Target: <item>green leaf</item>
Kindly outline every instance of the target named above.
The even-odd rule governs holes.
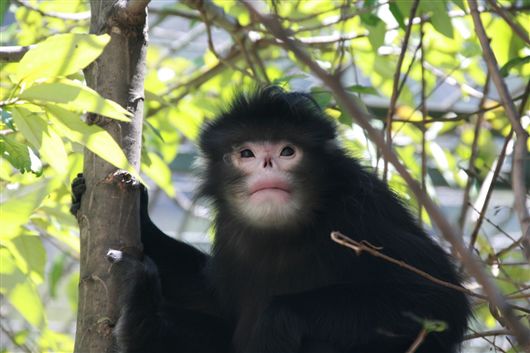
[[[447,10],[446,1],[429,1],[427,2],[421,2],[420,8],[422,12],[427,12],[431,13],[431,22],[434,28],[440,33],[449,38],[454,38],[454,34],[452,22]]]
[[[49,288],[49,293],[52,298],[56,298],[57,294],[57,287],[60,279],[61,279],[64,272],[66,256],[65,254],[60,254],[54,259],[49,275],[49,282],[48,280]]]
[[[462,10],[467,13],[467,9],[466,8],[463,0],[450,0],[455,4]]]
[[[376,89],[370,86],[354,85],[347,87],[347,90],[351,92],[367,94],[375,95],[379,95]]]
[[[36,328],[40,329],[45,320],[44,312],[42,303],[37,291],[32,281],[28,281],[27,276],[22,272],[18,268],[15,261],[7,248],[0,248],[0,262],[2,265],[0,268],[0,273],[2,280],[0,283],[0,291],[8,300],[13,306],[24,318],[28,322]]]
[[[171,171],[166,163],[161,159],[159,155],[155,153],[149,152],[148,155],[149,164],[145,163],[142,163],[142,171],[158,185],[168,196],[172,197],[175,195],[175,191],[173,185],[171,181]]]
[[[36,104],[59,103],[64,108],[71,111],[82,112],[87,111],[101,115],[121,121],[131,121],[128,117],[132,114],[113,101],[103,98],[95,91],[88,87],[69,80],[62,80],[61,82],[45,83],[34,85],[21,93],[20,98],[27,100]]]
[[[327,91],[324,91],[323,88],[319,87],[315,87],[311,89],[311,94],[312,98],[316,101],[321,108],[324,109],[329,105],[333,97],[331,93]]]
[[[0,224],[2,224],[2,230],[0,233],[0,240],[6,240],[12,238],[20,233],[23,225],[28,223],[29,219],[35,208],[37,208],[48,194],[49,179],[43,179],[38,182],[13,191],[2,191],[3,201],[0,205]]]
[[[44,272],[46,261],[46,252],[39,236],[31,235],[21,235],[12,239],[10,244],[14,245],[9,248],[16,262],[18,268],[24,273],[30,276],[34,283],[39,284],[43,282],[44,276]]]
[[[9,128],[13,130],[15,130],[13,123],[12,115],[10,111],[0,108],[0,121],[6,125]]]
[[[404,17],[399,7],[395,2],[391,2],[389,5],[389,9],[395,19],[398,23],[401,29],[405,30],[406,28],[406,26],[404,21]]]
[[[6,136],[0,136],[0,155],[4,158],[11,163],[11,165],[17,169],[22,173],[29,171],[33,171],[32,166],[29,148],[25,145],[18,142],[13,138],[9,136],[5,135]]]
[[[10,1],[5,0],[1,0],[3,1],[0,1],[0,24],[3,25],[5,14],[7,11],[9,7]]]
[[[89,125],[82,121],[76,114],[64,109],[59,106],[51,104],[47,106],[49,119],[53,122],[55,130],[62,136],[74,142],[81,144],[100,157],[118,168],[128,171],[132,175],[139,181],[145,184],[143,180],[135,169],[131,166],[121,148],[107,131],[96,125]]]
[[[44,120],[41,114],[32,111],[22,106],[17,106],[13,108],[13,115],[16,125],[19,130],[39,153],[42,159],[49,163],[56,171],[62,173],[67,171],[68,158],[63,141],[48,122]]]
[[[77,311],[78,300],[79,280],[80,280],[78,271],[74,271],[67,281],[66,288],[65,287],[68,301],[71,307],[73,312]]]
[[[368,39],[374,51],[377,52],[378,48],[382,45],[384,44],[384,40],[386,32],[386,26],[385,22],[378,19],[378,20],[375,26],[367,26],[368,30],[369,30]]]
[[[19,64],[17,72],[16,79],[20,80],[33,81],[44,78],[50,78],[70,75],[86,67],[98,57],[99,57],[110,40],[110,36],[106,34],[100,36],[76,33],[62,34],[50,37],[26,53]]]
[[[507,77],[512,69],[516,67],[530,62],[530,54],[529,56],[523,57],[517,57],[510,60],[500,69],[500,72],[503,77]]]
[[[307,78],[308,76],[304,74],[294,74],[292,75],[291,75],[280,77],[276,79],[271,82],[271,85],[282,85],[289,82],[294,79],[300,79]]]

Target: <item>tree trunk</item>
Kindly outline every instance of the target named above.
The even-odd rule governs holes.
[[[106,254],[109,248],[122,250],[139,255],[141,248],[139,222],[139,194],[137,184],[127,173],[118,170],[89,151],[85,149],[84,172],[87,189],[83,197],[81,207],[78,213],[81,247],[79,298],[75,352],[110,352],[112,348],[112,329],[118,317],[120,309],[117,304],[118,294],[116,282],[110,264],[106,259]],[[88,85],[105,97],[119,103],[134,115],[130,123],[120,122],[99,116],[89,115],[86,122],[97,124],[106,129],[120,145],[132,166],[138,170],[140,165],[142,124],[144,97],[143,87],[147,41],[147,11],[146,6],[149,1],[133,0],[127,1],[91,0],[91,18],[90,33],[111,35],[111,40],[102,55],[84,72]]]

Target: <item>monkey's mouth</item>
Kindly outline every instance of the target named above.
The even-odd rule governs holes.
[[[286,202],[290,198],[291,192],[290,186],[286,182],[278,180],[265,180],[267,181],[258,182],[251,186],[250,191],[250,199],[259,202],[270,200],[271,201]]]

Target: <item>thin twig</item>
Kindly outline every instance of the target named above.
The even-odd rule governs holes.
[[[470,340],[478,338],[482,338],[488,336],[509,335],[511,334],[508,330],[504,329],[500,329],[498,330],[493,330],[481,332],[476,332],[472,334],[465,335],[463,339],[464,341],[466,340]]]
[[[422,120],[423,124],[421,127],[422,142],[421,145],[421,184],[422,192],[426,192],[427,161],[426,150],[426,132],[427,128],[426,123],[428,113],[426,101],[427,101],[426,96],[425,63],[425,49],[423,44],[424,38],[424,23],[423,19],[420,23],[420,42],[418,46],[421,50],[420,62],[421,72],[421,104]],[[421,202],[422,201],[418,201],[418,215],[420,226],[424,225],[423,224],[423,206]],[[412,67],[412,64],[409,66]],[[413,60],[415,56],[414,54]]]
[[[424,341],[426,338],[428,334],[428,331],[424,328],[422,328],[422,329],[410,347],[406,352],[407,353],[413,353],[417,351],[417,350]]]
[[[358,242],[337,231],[333,231],[331,234],[331,238],[334,242],[354,250],[357,255],[359,255],[363,252],[369,253],[371,256],[377,257],[413,272],[427,279],[432,282],[448,288],[450,288],[474,297],[487,300],[487,296],[476,293],[461,286],[437,278],[413,266],[382,253],[371,244],[365,241]]]
[[[0,61],[5,62],[16,62],[20,61],[25,54],[26,53],[31,49],[35,47],[35,45],[30,45],[32,46],[6,46],[0,47]]]
[[[419,3],[419,0],[415,0],[411,7],[409,15],[409,20],[406,29],[400,53],[394,74],[393,81],[393,88],[386,120],[386,142],[390,148],[392,145],[392,119],[394,114],[397,101],[400,92],[398,89],[400,85],[401,70],[405,54],[406,54],[409,40],[412,29],[413,23]],[[388,160],[384,160],[383,181],[387,181],[388,165]]]
[[[471,147],[471,153],[467,169],[467,179],[464,191],[461,211],[458,220],[458,224],[461,231],[463,231],[467,214],[471,188],[477,174],[477,170],[475,163],[478,153],[478,143],[483,120],[484,120],[484,113],[480,113],[477,117],[474,130],[474,136]],[[484,108],[487,100],[490,80],[490,75],[488,70],[483,90],[483,95],[479,103],[479,110]]]
[[[493,173],[491,177],[489,186],[480,211],[478,211],[479,216],[471,233],[470,240],[468,247],[471,251],[473,249],[483,222],[493,191],[494,187],[499,175],[503,165],[509,143],[511,141],[513,134],[513,130],[511,130],[506,137],[502,148],[497,159]]]
[[[527,31],[526,31],[520,26],[506,13],[504,8],[500,7],[497,3],[496,0],[488,0],[486,1],[490,4],[494,11],[496,13],[505,20],[505,21],[512,29],[522,40],[528,44],[530,44],[530,39],[528,36]]]

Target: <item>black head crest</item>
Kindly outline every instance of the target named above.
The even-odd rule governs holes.
[[[336,137],[336,131],[334,122],[321,109],[309,94],[294,92],[287,92],[278,86],[269,86],[242,93],[237,95],[227,109],[221,112],[218,117],[206,124],[199,138],[199,144],[202,151],[211,158],[220,157],[234,146],[245,141],[272,141],[287,140],[305,145],[322,145]]]

